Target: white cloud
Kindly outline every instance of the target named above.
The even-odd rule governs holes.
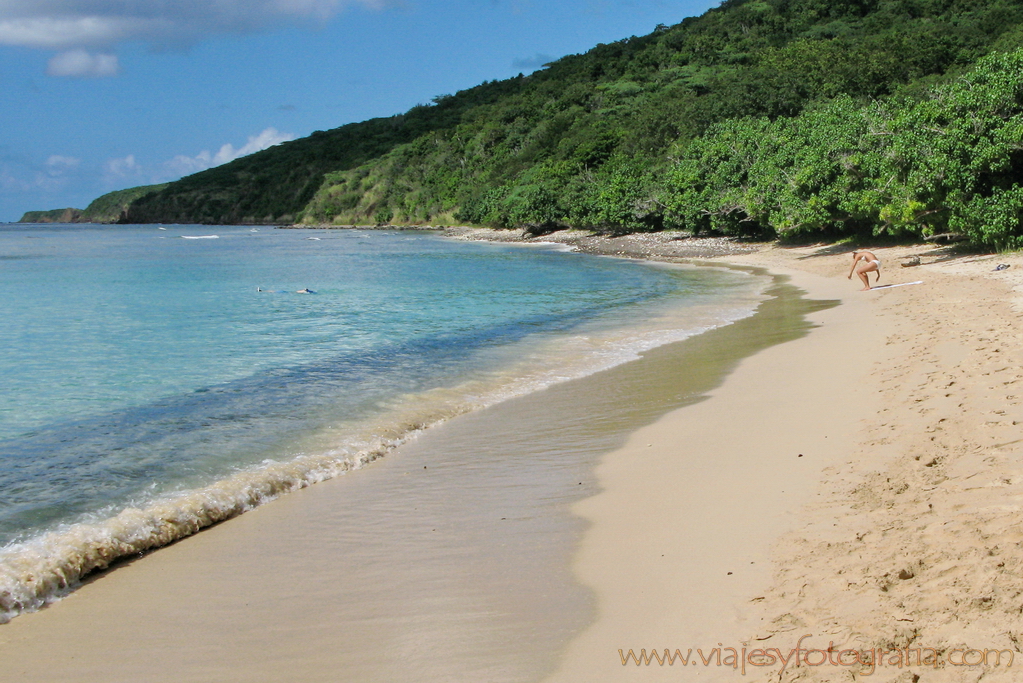
[[[109,160],[106,165],[107,170],[120,175],[124,175],[139,168],[134,156],[135,155],[130,154],[123,158]]]
[[[59,192],[78,178],[77,170],[81,162],[77,158],[59,155],[52,155],[42,164],[11,158],[0,158],[0,191],[18,194],[45,192]]]
[[[104,164],[104,182],[109,186],[126,186],[129,182],[137,184],[150,184],[170,181],[230,162],[236,159],[294,139],[294,135],[280,132],[271,126],[255,136],[250,136],[245,144],[237,149],[229,143],[223,145],[214,153],[204,150],[193,156],[179,155],[168,161],[152,166],[142,164],[131,154],[121,158],[111,159]]]
[[[80,159],[59,155],[52,155],[47,159],[46,164],[51,173],[60,173],[77,167],[80,163]]]
[[[81,49],[75,49],[55,55],[48,63],[47,74],[51,76],[80,78],[87,77],[108,77],[117,75],[120,69],[117,56],[110,54],[91,54]]]
[[[84,46],[91,47],[103,45],[111,45],[131,37],[153,32],[154,26],[147,26],[148,22],[133,21],[114,17],[82,16],[37,16],[9,17],[10,12],[0,4],[0,44],[51,49],[65,49]]]
[[[60,155],[51,155],[47,160],[42,170],[38,171],[35,175],[36,180],[35,185],[40,188],[53,189],[63,184],[69,179],[73,177],[81,162],[78,158]]]
[[[183,155],[178,155],[164,164],[168,176],[173,177],[181,177],[207,169],[213,166],[211,155],[208,151],[204,151],[193,157]]]
[[[107,184],[116,184],[123,183],[126,178],[140,178],[143,174],[143,170],[137,162],[134,155],[130,154],[122,158],[108,160],[104,165],[104,179]]]
[[[230,143],[225,144],[213,155],[207,149],[192,157],[178,155],[165,164],[169,176],[179,177],[211,168],[281,143],[293,140],[294,136],[286,133],[282,133],[271,127],[266,129],[256,136],[250,136],[246,144],[237,149]]]
[[[218,153],[216,159],[223,159],[217,163],[222,163],[263,150],[281,143],[295,140],[293,135],[280,132],[271,127],[264,130],[257,136],[250,136],[244,146],[236,150],[229,144],[223,145]]]
[[[30,172],[19,164],[13,164],[5,160],[0,160],[0,190],[12,193],[24,193],[38,188],[42,178],[41,174],[35,175],[35,181],[29,180],[31,176]]]
[[[225,33],[245,33],[278,26],[283,22],[327,20],[349,5],[359,5],[374,9],[382,9],[395,0],[32,0],[0,0],[0,44],[58,50],[81,48],[108,48],[125,41],[136,40],[158,45],[168,45],[199,40],[207,36]]]

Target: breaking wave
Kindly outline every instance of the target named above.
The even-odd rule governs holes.
[[[309,441],[304,453],[287,459],[262,461],[206,485],[161,495],[126,506],[96,512],[0,548],[0,624],[24,612],[35,611],[71,593],[88,574],[108,568],[115,563],[181,540],[207,527],[232,518],[290,492],[348,473],[384,456],[426,430],[453,417],[634,360],[645,350],[681,340],[752,315],[762,297],[760,287],[743,290],[734,300],[676,310],[629,327],[585,329],[543,337],[491,350],[490,370],[447,387],[438,387],[394,400],[379,416],[339,431],[328,430]]]

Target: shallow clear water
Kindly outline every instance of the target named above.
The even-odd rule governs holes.
[[[72,585],[78,576],[121,556],[160,545],[293,489],[357,468],[421,430],[456,415],[629,360],[639,352],[750,315],[764,283],[746,274],[715,269],[654,267],[630,261],[577,255],[556,249],[455,241],[417,232],[279,230],[216,226],[14,226],[0,230],[0,516],[0,613],[32,608]]]

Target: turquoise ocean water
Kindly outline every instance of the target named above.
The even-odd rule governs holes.
[[[80,577],[117,559],[158,547],[298,488],[359,468],[428,428],[452,417],[631,360],[644,349],[679,340],[752,314],[766,282],[749,274],[716,268],[672,267],[574,254],[561,248],[454,241],[423,232],[281,230],[232,226],[11,226],[0,226],[0,571],[0,620],[39,607],[73,589]]]

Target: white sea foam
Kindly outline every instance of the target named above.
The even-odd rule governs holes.
[[[630,325],[591,324],[569,333],[541,334],[524,342],[495,348],[486,366],[493,369],[463,379],[454,385],[396,398],[390,408],[372,421],[309,437],[306,452],[285,462],[267,461],[202,487],[167,495],[99,517],[61,526],[33,538],[0,549],[0,623],[20,613],[36,610],[72,592],[88,574],[108,567],[113,563],[180,540],[206,527],[231,518],[289,492],[345,474],[379,458],[429,428],[447,419],[625,363],[660,345],[677,342],[752,315],[763,296],[764,281],[750,277],[749,286],[739,288],[730,302],[715,301],[700,305],[649,310]]]
[[[27,541],[10,545],[0,551],[0,624],[25,611],[34,611],[61,598],[78,586],[82,578],[115,562],[171,543],[191,535],[204,528],[236,516],[289,492],[338,476],[375,460],[426,428],[427,424],[408,424],[395,430],[396,435],[365,444],[355,452],[344,450],[300,456],[288,462],[266,462],[199,489],[161,498],[143,507],[129,507],[104,520],[66,525]]]

